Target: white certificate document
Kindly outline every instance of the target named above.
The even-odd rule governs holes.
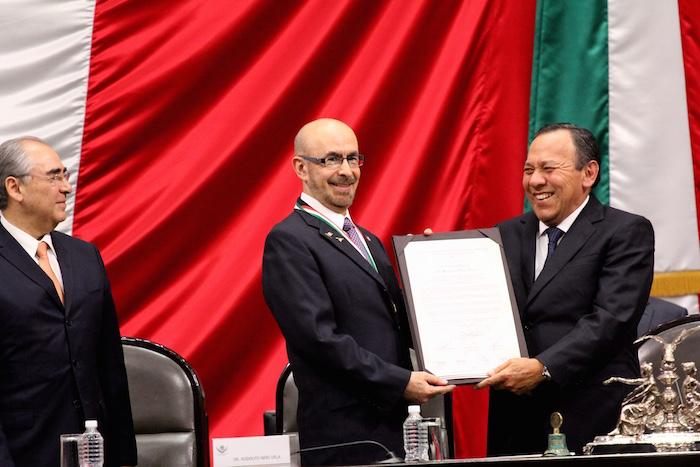
[[[494,228],[421,236],[393,237],[419,368],[458,384],[474,383],[487,377],[486,372],[511,358],[527,355],[518,313],[498,229]]]

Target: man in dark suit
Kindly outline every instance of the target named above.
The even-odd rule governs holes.
[[[343,448],[307,449],[315,447],[359,441],[376,441],[398,455],[402,455],[402,423],[407,415],[407,403],[423,403],[435,395],[447,393],[453,389],[446,381],[427,373],[411,371],[408,349],[410,338],[400,287],[387,253],[379,238],[352,223],[348,209],[354,198],[365,156],[359,155],[356,135],[345,123],[331,119],[320,119],[305,125],[295,138],[293,164],[297,176],[302,180],[303,192],[292,213],[272,229],[267,238],[263,258],[263,289],[266,300],[286,340],[288,355],[299,391],[298,424],[303,465],[332,465],[369,463],[386,458],[385,450],[373,444],[363,443]]]
[[[533,211],[498,224],[501,234],[530,357],[511,359],[489,372],[489,377],[476,385],[476,389],[491,386],[487,453],[491,455],[541,453],[546,449],[550,415],[558,410],[563,416],[562,432],[566,435],[569,449],[579,453],[585,444],[615,428],[622,401],[629,389],[623,385],[602,385],[603,381],[612,376],[635,378],[641,374],[634,344],[637,326],[648,299],[653,276],[654,234],[650,222],[644,218],[602,205],[590,191],[599,178],[600,154],[595,138],[588,130],[569,124],[551,124],[539,130],[530,146],[524,168],[523,187]],[[546,229],[560,228],[559,235]]]
[[[95,419],[105,439],[106,466],[136,465],[136,450],[127,383],[116,313],[109,284],[100,254],[94,245],[52,230],[66,217],[66,198],[72,189],[68,173],[56,153],[40,139],[27,137],[7,141],[0,146],[0,224],[0,363],[0,465],[22,467],[59,465],[59,435],[83,432],[85,419]]]

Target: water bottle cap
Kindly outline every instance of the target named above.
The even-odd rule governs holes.
[[[420,409],[421,409],[420,405],[412,405],[408,406],[408,413],[411,414],[417,413],[418,414],[420,413]]]
[[[98,425],[97,420],[86,420],[85,423],[85,427],[88,428],[97,428]]]

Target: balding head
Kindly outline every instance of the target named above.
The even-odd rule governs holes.
[[[357,163],[358,145],[356,135],[348,125],[335,119],[323,118],[311,122],[303,126],[294,140],[294,157],[292,161],[295,172],[302,181],[303,191],[333,211],[344,214],[353,201],[361,173]],[[338,158],[342,161],[340,166],[328,166],[322,161],[329,157]],[[355,157],[352,167],[346,159],[350,156]]]
[[[352,144],[357,151],[358,143],[354,132],[345,122],[330,118],[322,118],[308,123],[301,128],[295,138],[294,143],[294,150],[295,156],[299,156],[304,155],[316,157],[322,157],[328,147],[332,146],[340,140],[345,144]],[[320,156],[317,151],[322,151]]]

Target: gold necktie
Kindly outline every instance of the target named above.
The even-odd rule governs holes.
[[[63,304],[64,302],[64,297],[62,288],[60,283],[50,265],[48,256],[47,252],[48,244],[42,241],[43,242],[39,242],[37,250],[37,255],[39,259],[39,265],[41,268],[53,282],[60,299]]]

